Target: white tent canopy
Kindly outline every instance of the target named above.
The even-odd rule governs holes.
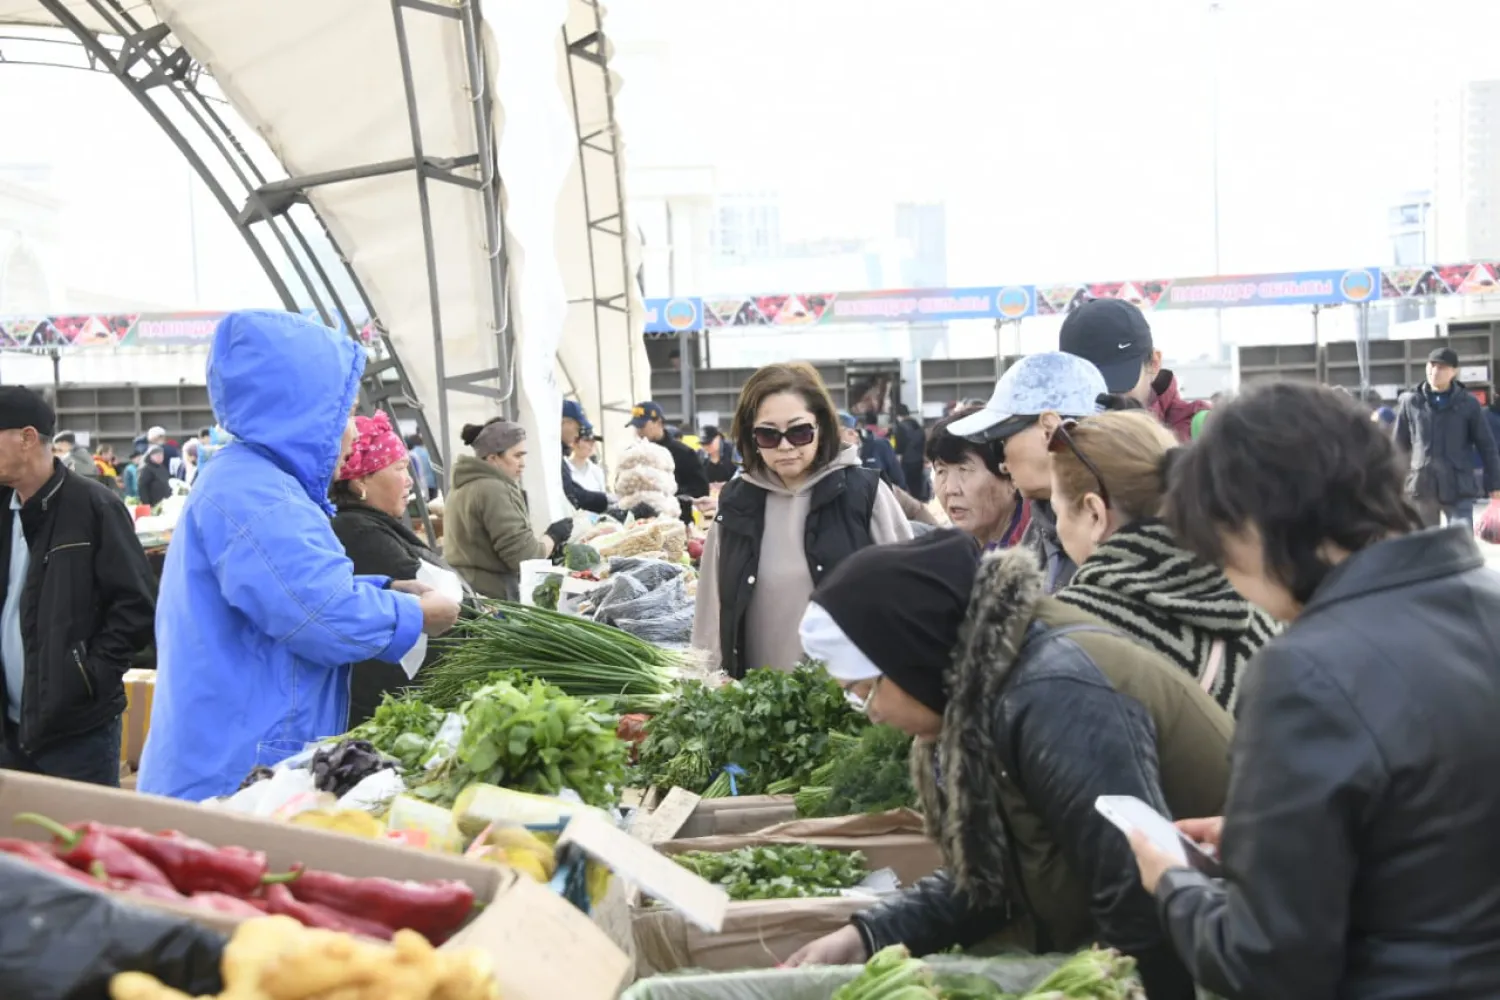
[[[447,456],[457,453],[459,429],[510,408],[532,430],[534,455],[557,454],[559,380],[606,429],[649,392],[639,303],[632,293],[610,76],[600,11],[592,0],[492,0],[481,12],[477,1],[245,0],[0,0],[0,21],[127,38],[114,72],[151,108],[169,104],[175,58],[201,66],[275,160],[260,178],[216,165],[200,140],[184,151],[240,212],[242,228],[264,232],[291,204],[306,200],[346,260]],[[561,512],[559,462],[533,460],[527,479],[537,521]],[[504,171],[503,196],[495,164],[498,144]],[[501,234],[501,200],[508,206]]]

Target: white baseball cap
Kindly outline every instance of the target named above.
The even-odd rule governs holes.
[[[1099,412],[1098,397],[1108,391],[1103,375],[1094,364],[1078,356],[1061,352],[1046,352],[1025,357],[1006,371],[999,380],[989,401],[981,411],[952,423],[945,428],[949,434],[982,442],[1005,439],[1029,425],[1027,420],[1016,418],[1033,418],[1043,413],[1053,412],[1066,417],[1082,417]]]

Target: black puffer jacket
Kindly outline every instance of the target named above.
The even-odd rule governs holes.
[[[386,576],[395,581],[415,579],[423,561],[453,573],[451,568],[400,520],[364,504],[340,504],[331,526],[353,564],[356,575]],[[350,705],[348,726],[352,728],[369,719],[386,694],[400,691],[413,683],[399,664],[368,659],[353,666],[350,683]],[[430,665],[437,656],[435,648],[430,645],[422,667]]]
[[[1169,870],[1156,891],[1171,938],[1200,985],[1227,1000],[1324,998],[1481,1000],[1500,997],[1500,730],[1500,576],[1487,567],[1467,526],[1455,525],[1379,543],[1352,556],[1328,576],[1293,624],[1262,651],[1243,691],[1222,843],[1227,882],[1215,884],[1187,871]]]
[[[981,567],[954,659],[941,735],[936,745],[919,740],[913,750],[913,779],[921,792],[930,833],[942,845],[947,868],[854,918],[871,952],[899,941],[920,954],[1001,934],[1006,943],[1033,952],[1069,951],[1098,941],[1136,956],[1151,1000],[1193,1000],[1194,986],[1159,925],[1151,897],[1142,889],[1129,842],[1093,808],[1098,795],[1135,795],[1170,816],[1214,815],[1225,799],[1231,720],[1191,678],[1156,654],[1080,611],[1043,595],[1043,581],[1029,551],[1012,549],[990,555]]]

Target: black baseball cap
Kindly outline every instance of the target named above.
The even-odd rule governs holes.
[[[665,413],[658,403],[651,401],[645,401],[635,405],[632,411],[632,418],[627,427],[639,428],[654,420],[660,420],[665,422]]]
[[[1444,347],[1435,349],[1429,353],[1428,362],[1440,364],[1454,368],[1459,368],[1459,359],[1457,353],[1451,348]]]
[[[1060,330],[1059,350],[1091,361],[1103,374],[1109,393],[1124,393],[1134,389],[1140,379],[1142,365],[1154,350],[1151,329],[1140,308],[1122,300],[1105,298],[1087,301],[1067,316]]]
[[[46,399],[36,392],[24,386],[0,386],[0,430],[16,430],[32,427],[41,437],[51,438],[56,428],[55,412]]]

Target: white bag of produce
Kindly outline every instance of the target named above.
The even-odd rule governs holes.
[[[378,816],[383,813],[391,799],[405,791],[405,784],[397,770],[388,769],[378,771],[366,777],[341,797],[338,802],[338,809],[364,811]]]

